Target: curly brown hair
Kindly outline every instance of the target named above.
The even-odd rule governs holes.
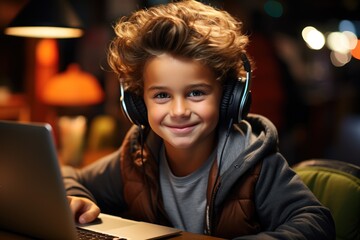
[[[145,9],[140,10],[127,17],[122,17],[117,23],[114,28],[116,35],[109,47],[108,62],[113,71],[118,74],[126,86],[128,90],[132,91],[137,94],[141,95],[143,91],[143,69],[147,61],[152,58],[161,54],[166,53],[176,56],[190,59],[197,61],[213,70],[215,74],[220,81],[228,77],[237,77],[242,75],[242,68],[241,53],[245,53],[245,48],[248,43],[248,37],[242,31],[242,23],[238,21],[227,12],[194,0],[183,0],[185,1],[174,2]]]

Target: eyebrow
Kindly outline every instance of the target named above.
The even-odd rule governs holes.
[[[165,90],[167,89],[167,87],[159,86],[152,86],[147,89],[146,90],[150,91]]]
[[[207,84],[201,83],[199,84],[191,84],[187,86],[186,85],[186,89],[201,88],[205,88],[209,89],[213,86],[211,84]],[[152,86],[147,89],[149,91],[150,91],[167,90],[168,88],[169,87],[159,86]]]

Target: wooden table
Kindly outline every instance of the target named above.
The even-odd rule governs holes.
[[[205,235],[191,233],[189,232],[182,232],[178,235],[170,238],[166,238],[169,240],[221,240],[221,238],[217,238]],[[0,231],[0,239],[13,240],[34,240],[31,238],[25,237],[18,234],[8,232],[1,230]]]
[[[174,237],[169,238],[169,240],[220,240],[223,238],[218,238],[210,236],[198,234],[191,233],[189,232],[181,232],[181,234]]]

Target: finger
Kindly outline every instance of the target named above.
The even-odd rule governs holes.
[[[73,216],[75,220],[76,221],[82,224],[87,223],[88,223],[95,220],[100,213],[100,209],[95,203],[90,200],[86,198],[78,197],[68,197],[68,199]]]
[[[97,218],[100,213],[100,210],[98,206],[92,203],[89,208],[80,215],[78,219],[79,223],[84,224],[84,223],[88,223],[93,221]]]
[[[69,205],[72,212],[74,216],[83,208],[83,205],[82,200],[78,199],[80,198],[74,197],[68,197]]]

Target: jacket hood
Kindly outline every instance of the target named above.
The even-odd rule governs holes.
[[[276,128],[270,120],[262,116],[254,114],[249,114],[245,121],[238,124],[235,124],[229,135],[229,139],[228,139],[224,149],[223,148],[226,135],[227,134],[225,130],[220,130],[219,136],[218,157],[219,169],[220,167],[221,181],[217,194],[217,203],[221,202],[231,189],[234,183],[248,170],[256,165],[261,160],[277,152],[278,152],[278,136]],[[224,152],[223,156],[220,156],[222,149]]]

